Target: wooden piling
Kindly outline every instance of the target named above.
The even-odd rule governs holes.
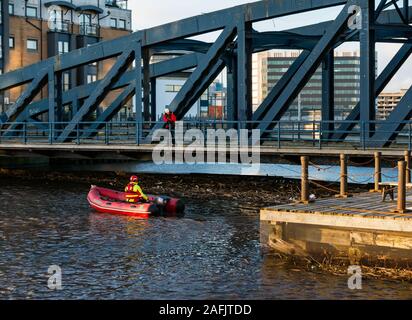
[[[406,183],[410,183],[411,181],[410,163],[411,158],[410,151],[408,150],[406,150],[404,154],[406,165]]]
[[[382,180],[381,169],[381,152],[374,152],[374,161],[375,165],[374,172],[374,189],[370,190],[370,192],[380,192],[380,185],[379,185]]]
[[[306,156],[302,156],[301,159],[301,198],[300,202],[305,204],[309,203],[309,180],[308,168],[309,158]]]
[[[347,172],[348,174],[347,167],[347,155],[345,154],[340,154],[340,194],[335,197],[342,198],[346,198],[349,196],[347,190],[348,181],[348,177]]]
[[[397,208],[394,212],[401,213],[405,213],[406,211],[406,162],[404,161],[399,161],[398,164],[398,180],[397,201]]]

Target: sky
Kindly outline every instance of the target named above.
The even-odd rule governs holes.
[[[134,30],[140,30],[189,17],[202,14],[247,3],[255,2],[256,1],[236,0],[163,0],[159,1],[147,0],[129,0],[129,8],[133,13],[132,23]],[[334,19],[339,12],[340,7],[335,7],[281,18],[273,19],[257,23],[252,26],[259,31],[279,31],[311,24]],[[402,88],[409,88],[412,84],[412,57],[410,57],[385,89],[384,91],[396,91]],[[378,68],[378,73],[383,69],[396,52],[400,45],[394,44],[377,44]],[[348,51],[359,50],[358,44],[353,44],[349,43],[338,48],[338,51]],[[198,39],[211,42],[215,39],[217,33],[195,38]]]

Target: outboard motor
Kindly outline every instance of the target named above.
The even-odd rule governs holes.
[[[162,216],[174,216],[181,217],[184,215],[185,205],[183,201],[179,199],[167,197],[156,197],[154,201],[154,202],[157,206],[159,209],[161,217]]]

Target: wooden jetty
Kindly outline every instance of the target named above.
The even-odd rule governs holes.
[[[311,258],[317,261],[330,261],[349,264],[358,264],[372,266],[412,268],[412,191],[408,180],[411,176],[406,174],[406,165],[410,161],[398,161],[398,168],[399,175],[397,183],[380,183],[380,160],[378,155],[375,177],[375,189],[370,191],[351,195],[347,193],[347,174],[345,156],[341,156],[341,183],[340,194],[334,197],[310,201],[308,186],[307,165],[308,159],[302,158],[302,179],[301,198],[299,202],[264,208],[260,211],[261,229],[261,242],[263,247],[271,249],[283,254]],[[384,187],[387,191],[390,186],[395,200],[388,199],[384,200],[381,192]]]

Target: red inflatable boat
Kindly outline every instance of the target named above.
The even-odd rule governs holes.
[[[144,218],[148,218],[152,216],[182,216],[184,213],[185,206],[182,200],[175,198],[166,197],[166,196],[157,197],[149,195],[149,202],[145,203],[130,203],[126,202],[125,193],[92,185],[87,197],[90,206],[100,213],[104,213],[124,215]]]

